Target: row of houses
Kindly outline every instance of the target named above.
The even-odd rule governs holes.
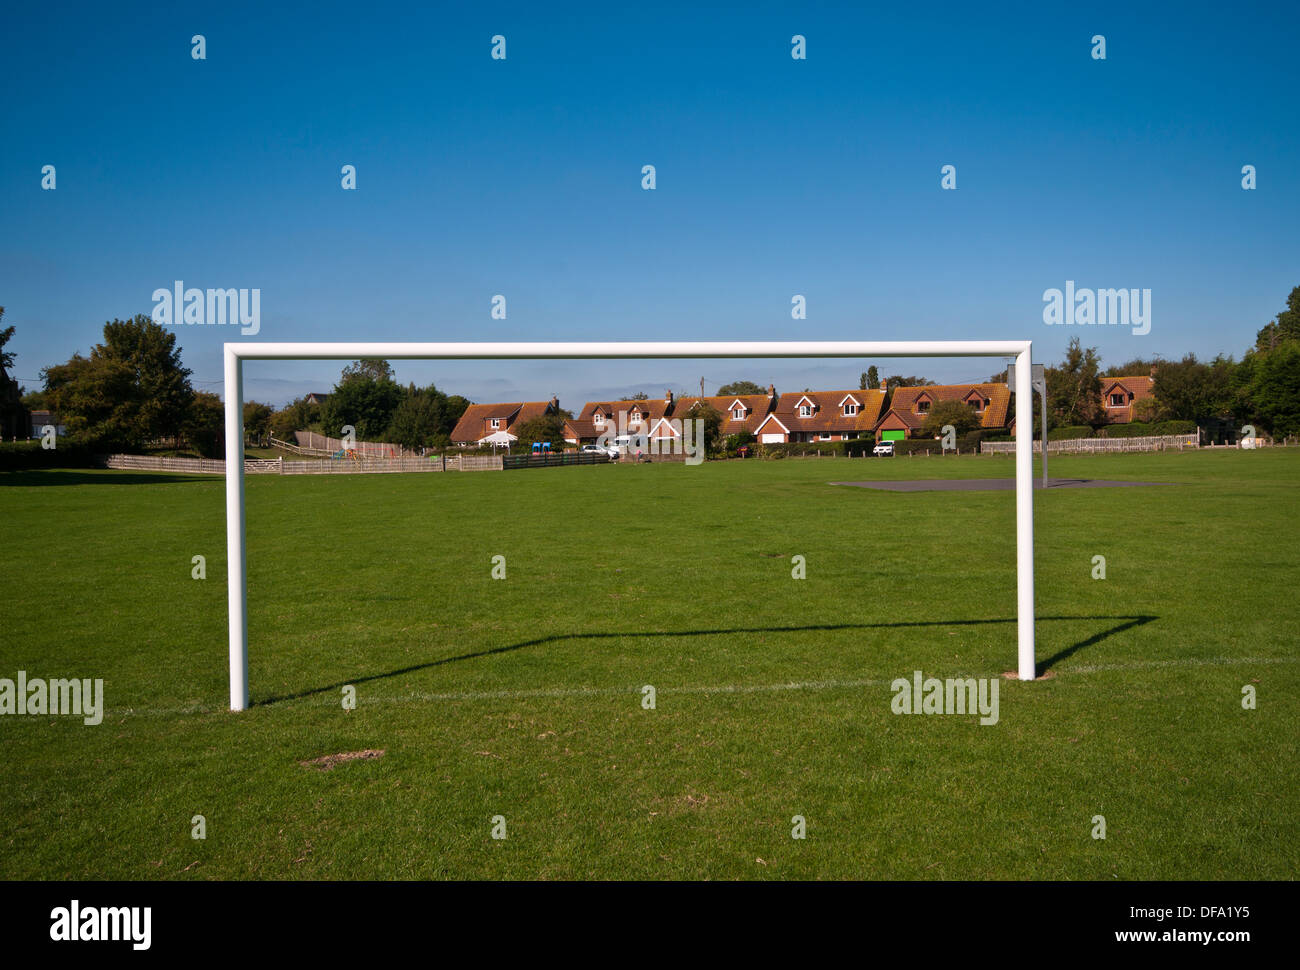
[[[1014,431],[1015,419],[1008,420],[1011,392],[1007,383],[980,383],[897,387],[891,395],[884,381],[879,388],[778,393],[772,384],[761,394],[678,398],[670,390],[660,399],[588,401],[577,415],[564,421],[564,439],[574,445],[594,443],[604,435],[630,434],[656,441],[676,437],[692,409],[703,402],[722,415],[721,435],[749,432],[760,443],[839,441],[870,437],[879,440],[897,440],[917,436],[932,407],[947,400],[967,404],[978,417],[980,429]],[[511,431],[536,417],[561,413],[558,398],[546,401],[470,405],[451,434],[453,444],[464,446],[510,445],[519,437]],[[1152,396],[1153,378],[1132,376],[1103,379],[1102,398],[1107,424],[1132,422],[1134,404]]]

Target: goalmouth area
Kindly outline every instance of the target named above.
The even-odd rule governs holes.
[[[422,343],[228,343],[224,345],[226,468],[233,470],[226,477],[230,709],[243,711],[249,706],[247,572],[245,545],[245,494],[243,452],[243,360],[343,360],[367,358],[453,360],[650,359],[952,357],[1015,357],[1015,397],[1022,402],[1031,400],[1031,340],[1005,341],[779,342],[724,342]],[[1019,680],[1035,680],[1032,442],[1032,421],[1019,421],[1016,427],[1016,457],[1017,667]]]

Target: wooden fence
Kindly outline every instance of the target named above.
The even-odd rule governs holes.
[[[225,475],[225,461],[218,459],[198,459],[117,454],[102,458],[103,467],[114,469],[165,471],[189,473]],[[282,460],[245,459],[245,474],[277,474],[281,472]]]
[[[245,474],[346,474],[502,470],[502,456],[432,456],[427,458],[370,459],[310,459],[286,461],[280,458],[270,460],[245,459]],[[111,455],[101,460],[103,467],[115,469],[163,471],[194,474],[225,475],[225,461],[218,459],[196,459],[133,455]]]
[[[361,441],[357,440],[348,446],[361,457],[386,458],[421,458],[418,452],[407,449],[400,445],[391,443]],[[343,441],[314,432],[301,430],[294,432],[299,447],[303,448],[305,453],[329,456],[345,449]]]
[[[1089,438],[1048,441],[1048,454],[1069,453],[1136,452],[1191,448],[1198,448],[1199,434],[1194,433],[1185,435],[1153,436],[1122,438]],[[980,453],[985,454],[1015,454],[1016,442],[993,442],[985,441],[980,443]],[[1033,451],[1041,454],[1041,441],[1034,440]]]

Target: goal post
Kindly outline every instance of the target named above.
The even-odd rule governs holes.
[[[364,358],[454,360],[814,358],[941,357],[1015,357],[1015,393],[1019,402],[1031,401],[1031,340],[978,341],[805,341],[498,343],[318,343],[224,343],[230,708],[241,712],[249,705],[243,402],[243,360],[352,360]],[[1016,420],[1015,457],[1018,676],[1022,681],[1035,679],[1032,451],[1032,420]]]

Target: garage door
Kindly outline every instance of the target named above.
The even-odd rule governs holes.
[[[761,443],[782,443],[784,435],[780,434],[765,434],[761,435]]]

